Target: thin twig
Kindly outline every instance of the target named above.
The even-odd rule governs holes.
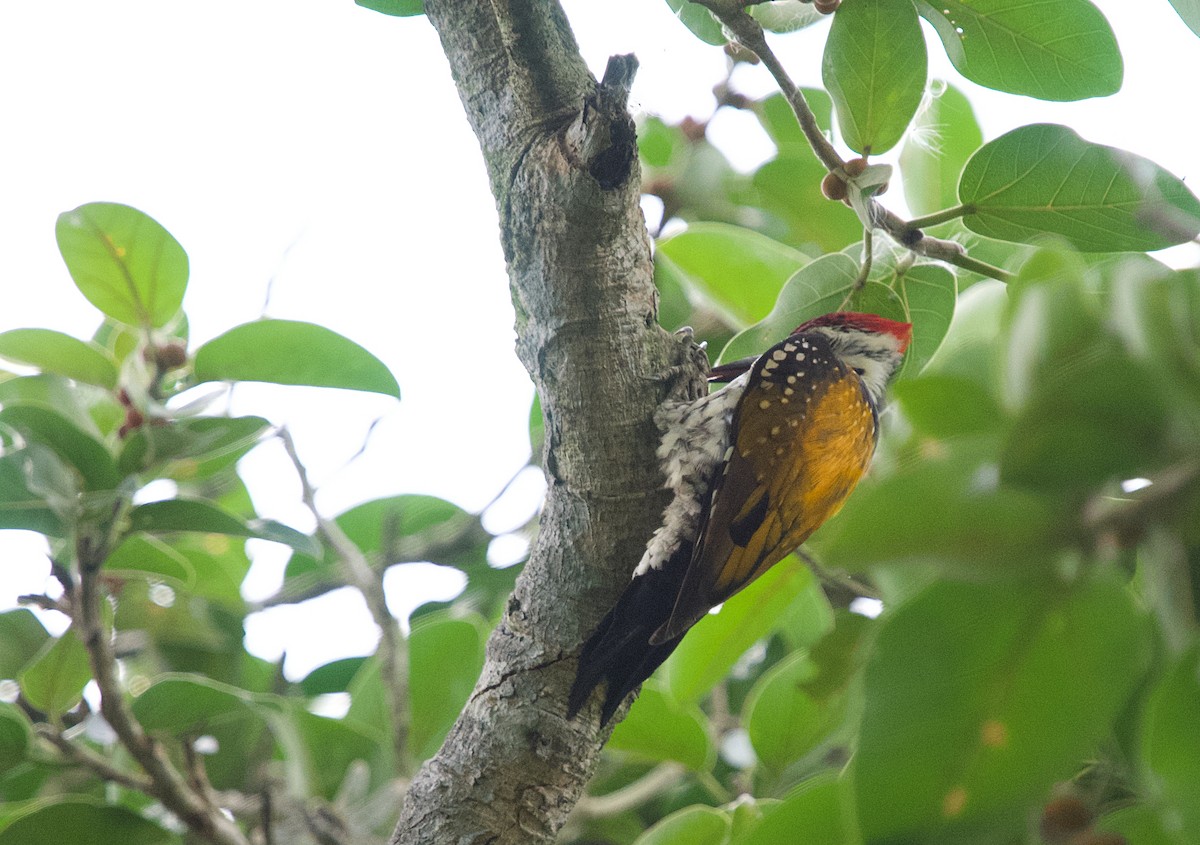
[[[35,730],[40,737],[56,748],[59,752],[73,763],[91,771],[102,779],[128,789],[140,791],[146,793],[152,792],[152,785],[148,778],[136,773],[123,771],[117,768],[104,757],[86,746],[75,742],[65,737],[59,729],[47,723],[36,723]]]
[[[1146,530],[1157,521],[1165,518],[1171,509],[1187,499],[1200,485],[1200,462],[1190,460],[1166,468],[1152,478],[1151,484],[1122,498],[1098,496],[1085,506],[1082,516],[1082,527],[1094,538],[1112,538],[1122,545],[1132,545],[1139,541]]]
[[[79,577],[74,623],[87,650],[92,671],[101,696],[101,713],[131,756],[148,775],[145,791],[156,798],[198,835],[217,845],[248,845],[247,840],[235,823],[225,816],[219,808],[191,789],[187,781],[173,765],[161,744],[147,734],[132,712],[119,681],[110,633],[103,619],[104,595],[98,574],[107,555],[107,544],[85,534],[79,538],[76,549]]]
[[[70,616],[70,611],[69,605],[62,600],[55,599],[43,594],[24,594],[17,597],[17,603],[20,605],[33,605],[45,610],[54,610]]]
[[[208,801],[215,804],[216,795],[208,778],[202,757],[196,750],[194,738],[186,738],[182,744],[186,775],[193,788],[198,793],[205,796]]]
[[[388,610],[381,573],[376,573],[363,553],[346,535],[335,521],[328,519],[321,514],[316,503],[316,492],[300,459],[289,431],[281,426],[277,433],[300,481],[303,502],[316,521],[318,537],[330,548],[341,565],[346,581],[362,594],[373,620],[380,629],[381,636],[377,651],[382,681],[389,694],[393,741],[397,765],[402,773],[407,770],[407,698],[406,668],[402,663],[406,657],[397,621]]]
[[[825,567],[803,548],[796,550],[796,554],[822,583],[830,586],[849,591],[859,597],[881,600],[882,596],[879,591],[872,586],[857,579],[845,572],[832,572]]]
[[[740,44],[758,56],[775,79],[778,86],[791,106],[804,133],[814,152],[829,171],[834,171],[843,167],[845,162],[820,128],[815,115],[803,94],[795,84],[767,43],[764,31],[759,23],[745,11],[737,0],[694,0],[709,9],[735,37]]]
[[[621,788],[600,796],[584,795],[576,805],[575,812],[581,816],[593,818],[614,816],[636,808],[650,800],[656,798],[682,780],[685,774],[685,768],[679,763],[664,763],[656,767],[639,779]]]
[[[949,209],[944,209],[937,212],[910,220],[908,224],[911,228],[921,229],[958,219],[973,211],[972,207],[965,205],[960,205]]]
[[[860,269],[855,281],[845,300],[838,310],[845,310],[849,304],[850,297],[863,289],[867,283],[873,264],[873,231],[869,228],[864,228],[863,237],[863,251]]]
[[[808,103],[766,41],[765,33],[758,21],[745,12],[743,0],[692,0],[711,11],[742,46],[758,56],[791,106],[802,131],[816,155],[830,172],[842,171],[845,163],[820,128]],[[869,217],[875,227],[883,230],[900,245],[918,254],[1005,282],[1011,281],[1015,277],[1007,271],[968,256],[960,244],[926,235],[921,229],[880,205],[875,199],[871,199]],[[953,216],[961,216],[961,209],[953,209]]]

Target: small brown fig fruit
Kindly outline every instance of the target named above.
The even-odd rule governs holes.
[[[1093,820],[1093,811],[1076,796],[1067,794],[1052,798],[1043,808],[1039,826],[1041,835],[1045,842],[1055,845],[1068,842],[1073,835],[1089,829]]]
[[[847,175],[853,178],[862,174],[865,170],[868,164],[867,159],[863,157],[848,160],[843,166]]]
[[[823,179],[821,183],[821,191],[826,198],[832,200],[844,200],[847,195],[847,187],[845,182],[834,173],[828,173]]]
[[[155,360],[158,366],[165,370],[172,369],[182,366],[187,362],[187,354],[185,346],[181,343],[175,342],[167,342],[155,349]]]

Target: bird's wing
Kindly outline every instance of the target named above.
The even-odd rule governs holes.
[[[866,470],[875,445],[875,412],[857,375],[834,356],[826,339],[816,334],[796,335],[770,349],[756,362],[733,419],[732,448],[722,473],[717,479],[692,560],[670,619],[655,634],[651,642],[661,642],[683,633],[712,607],[733,595],[804,542],[813,531],[838,510]]]

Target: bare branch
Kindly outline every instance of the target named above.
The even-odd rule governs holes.
[[[316,492],[300,459],[293,439],[286,428],[279,428],[278,435],[301,483],[303,502],[316,521],[318,537],[332,550],[340,565],[346,581],[362,594],[373,620],[381,632],[377,653],[384,688],[388,691],[394,748],[397,764],[402,774],[407,770],[408,698],[407,683],[406,652],[397,621],[387,607],[382,575],[374,570],[363,553],[346,535],[335,521],[325,518],[316,505]]]
[[[71,762],[89,770],[104,780],[132,790],[136,790],[148,793],[152,792],[152,784],[144,775],[123,771],[117,768],[106,758],[85,745],[70,740],[56,727],[47,723],[37,723],[34,727],[39,737],[54,747]]]

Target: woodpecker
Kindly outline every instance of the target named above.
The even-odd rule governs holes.
[[[599,684],[607,682],[600,723],[608,723],[623,700],[669,656],[689,629],[711,609],[734,595],[795,549],[841,507],[871,462],[877,440],[879,412],[887,383],[898,368],[911,338],[911,326],[871,314],[838,312],[811,319],[761,355],[715,367],[708,380],[728,383],[721,389],[690,402],[666,403],[654,415],[662,436],[657,455],[672,497],[625,591],[584,644],[568,704],[568,717],[574,718]]]

